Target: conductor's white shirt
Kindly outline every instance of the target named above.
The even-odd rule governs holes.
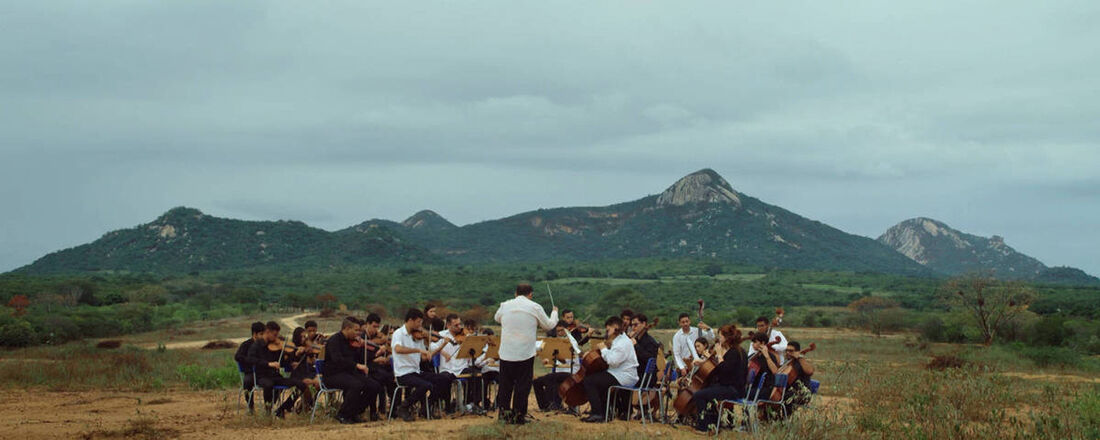
[[[558,319],[556,310],[547,317],[541,305],[520,294],[511,300],[501,303],[494,317],[495,321],[501,323],[501,341],[499,351],[499,359],[503,361],[517,362],[533,358],[536,353],[537,332],[540,327],[545,330],[553,329]]]

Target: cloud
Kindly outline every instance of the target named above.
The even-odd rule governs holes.
[[[176,3],[25,2],[4,6],[6,37],[0,44],[7,68],[0,70],[0,203],[19,208],[1,217],[0,246],[20,241],[18,254],[0,255],[0,267],[14,267],[57,247],[80,244],[108,230],[150,220],[169,207],[186,204],[217,214],[256,218],[296,217],[327,228],[340,228],[370,217],[403,218],[418,209],[433,208],[461,224],[537,207],[618,202],[658,192],[679,176],[703,167],[716,168],[741,191],[848,230],[871,236],[907,216],[936,215],[976,230],[994,230],[1043,258],[1073,263],[1100,272],[1087,251],[1063,243],[1100,242],[1080,231],[1043,226],[1041,210],[1065,211],[1093,223],[1100,217],[1094,185],[1100,164],[1097,82],[1100,66],[1094,54],[1100,8],[1093,2],[1015,3],[984,1],[939,6],[921,2],[779,3],[703,2],[691,8],[646,2],[527,4],[494,1],[460,5],[339,2],[311,5],[249,1],[197,1]],[[1011,215],[1019,224],[998,223]]]

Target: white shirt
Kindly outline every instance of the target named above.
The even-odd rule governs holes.
[[[689,327],[688,333],[684,333],[682,329],[678,329],[674,335],[672,344],[675,363],[678,369],[683,369],[688,368],[683,359],[690,358],[694,360],[699,359],[698,355],[694,347],[694,342],[701,336],[705,338],[711,343],[715,342],[714,333],[713,329],[704,330],[694,327]]]
[[[517,362],[533,358],[536,352],[535,344],[539,327],[546,331],[552,329],[558,320],[557,311],[552,312],[550,316],[546,316],[542,306],[524,296],[520,295],[511,300],[502,302],[494,317],[495,321],[501,323],[501,345],[499,351],[499,359],[503,361]]]
[[[487,353],[489,349],[488,343],[483,349],[483,353],[476,359],[475,365],[480,368],[482,373],[487,372],[499,372],[499,365],[489,365],[490,359],[486,357]]]
[[[607,363],[609,367],[608,372],[618,381],[619,385],[628,386],[633,386],[638,382],[639,378],[637,370],[639,366],[633,344],[630,338],[624,334],[620,334],[613,341],[610,348],[605,348],[601,350],[601,355]]]
[[[771,346],[776,353],[779,364],[782,365],[785,359],[785,350],[787,346],[787,341],[784,335],[778,329],[771,328],[769,334],[768,342],[773,341],[778,337],[781,341]],[[751,345],[747,354],[747,358],[751,358],[752,355],[756,353],[756,351]]]
[[[395,377],[400,377],[406,375],[420,372],[419,366],[421,357],[421,353],[399,354],[395,348],[399,345],[407,348],[418,349],[424,346],[423,342],[413,339],[411,334],[407,331],[406,326],[402,325],[393,333],[391,342],[392,360]]]
[[[460,375],[465,368],[470,366],[470,358],[458,359],[460,345],[451,343],[447,341],[441,350],[439,372],[448,372],[456,376]],[[454,337],[449,330],[440,331],[440,335],[449,338]],[[450,356],[449,361],[446,357]],[[443,356],[445,352],[447,356]],[[443,338],[441,341],[445,341]]]

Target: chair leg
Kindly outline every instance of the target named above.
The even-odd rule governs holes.
[[[390,404],[387,416],[387,421],[392,420],[394,408],[395,408],[397,394],[403,389],[399,386],[395,388],[393,394],[390,401]]]
[[[610,415],[614,408],[614,400],[611,399],[613,388],[609,388],[607,394],[607,400],[605,406],[605,423],[609,423],[611,420]]]

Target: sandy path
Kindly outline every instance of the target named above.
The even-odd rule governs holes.
[[[307,312],[289,316],[278,319],[285,330],[281,333],[288,334],[296,327],[300,326],[299,321],[300,320],[314,313],[315,312]],[[166,349],[198,349],[207,344],[211,340],[205,339],[203,340],[172,342],[165,344]],[[140,344],[140,347],[148,349],[157,349],[157,343]],[[236,344],[240,344],[249,338],[236,338],[234,339],[226,339]]]

